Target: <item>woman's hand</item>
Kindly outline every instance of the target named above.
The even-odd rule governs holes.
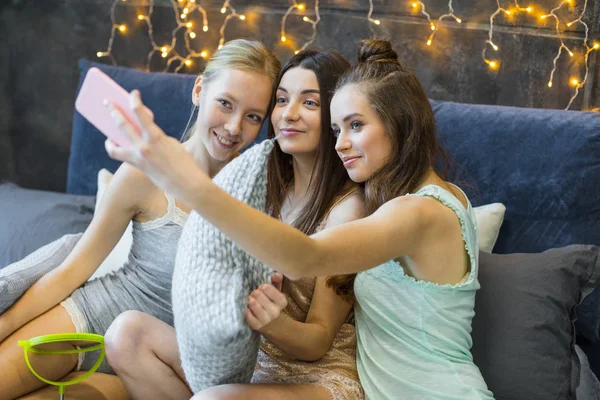
[[[277,323],[283,315],[282,310],[286,308],[288,303],[285,295],[281,291],[283,280],[282,274],[276,273],[271,278],[274,285],[264,284],[252,292],[248,300],[248,307],[246,313],[246,320],[250,327],[252,329],[262,333],[268,329],[272,329]]]
[[[138,133],[117,107],[108,101],[106,105],[111,111],[111,115],[119,128],[129,139],[130,145],[125,147],[118,146],[108,138],[105,143],[106,150],[111,158],[129,163],[146,174],[153,182],[158,187],[189,205],[195,190],[200,190],[203,179],[210,179],[201,169],[179,141],[166,135],[154,122],[152,118],[143,105],[138,90],[133,90],[130,95],[130,106],[136,116],[142,132]]]

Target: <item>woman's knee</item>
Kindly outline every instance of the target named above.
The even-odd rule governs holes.
[[[118,316],[110,326],[105,335],[105,350],[107,359],[110,365],[116,370],[128,360],[133,359],[132,355],[136,354],[143,342],[143,338],[147,319],[150,316],[138,311],[126,311]]]

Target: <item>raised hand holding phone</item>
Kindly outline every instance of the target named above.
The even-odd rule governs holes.
[[[110,110],[104,105],[105,100],[111,103],[116,107],[118,107],[124,117],[139,135],[142,130],[136,116],[129,106],[129,93],[98,68],[92,67],[88,71],[85,77],[78,95],[75,105],[76,110],[101,132],[106,136],[114,143],[120,146],[126,147],[130,145],[130,141],[124,133],[115,124],[110,114]],[[153,119],[153,113],[146,107],[145,109]]]

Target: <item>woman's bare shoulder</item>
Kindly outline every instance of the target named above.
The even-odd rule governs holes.
[[[135,209],[138,212],[142,212],[149,207],[147,205],[151,203],[159,196],[165,197],[162,193],[144,173],[128,164],[123,163],[115,173],[107,187],[106,194],[112,200],[111,203],[121,205],[122,207]]]
[[[365,215],[364,200],[362,190],[356,189],[346,195],[332,208],[327,221],[327,225],[328,227],[352,221],[363,218]]]

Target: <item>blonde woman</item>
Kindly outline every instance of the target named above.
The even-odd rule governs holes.
[[[168,324],[173,324],[170,296],[171,282],[177,244],[190,209],[173,196],[159,189],[139,169],[123,164],[116,173],[105,193],[92,222],[73,251],[59,267],[40,279],[9,309],[0,318],[0,369],[2,376],[0,399],[14,399],[45,385],[27,369],[21,349],[15,345],[20,340],[46,334],[76,332],[104,334],[115,318],[124,311],[133,310],[145,312]],[[183,147],[199,168],[212,177],[243,148],[254,141],[267,115],[274,84],[280,69],[280,62],[262,43],[245,40],[235,40],[229,42],[212,57],[202,75],[197,78],[192,95],[192,102],[200,108],[192,137],[183,143]],[[88,354],[82,357],[32,357],[37,372],[48,379],[59,380],[72,371],[90,369],[96,358]],[[133,220],[133,245],[128,261],[114,273],[86,283],[120,239],[128,224]],[[106,359],[98,371],[115,374]]]

